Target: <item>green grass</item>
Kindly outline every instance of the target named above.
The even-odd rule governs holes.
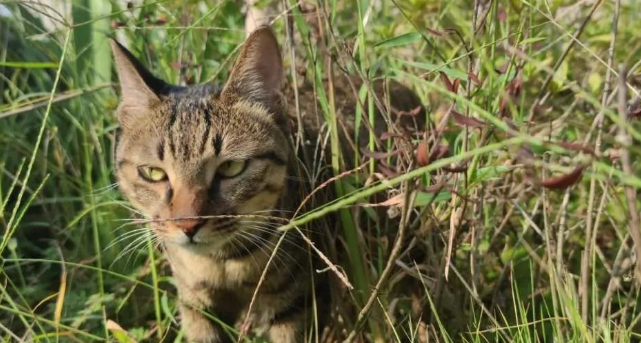
[[[356,116],[358,125],[377,120],[375,109],[389,100],[370,93],[371,81],[395,79],[416,91],[427,110],[427,125],[408,140],[367,136],[369,151],[400,151],[392,157],[369,159],[359,152],[351,159],[336,152],[329,160],[335,176],[365,164],[362,169],[332,181],[337,198],[324,204],[317,202],[280,229],[292,230],[335,213],[341,233],[336,255],[327,254],[355,289],[339,287],[341,302],[329,314],[329,334],[309,341],[436,342],[640,342],[639,277],[635,277],[634,234],[630,211],[641,208],[636,192],[641,188],[640,119],[620,117],[621,108],[637,113],[641,82],[640,3],[636,1],[524,1],[364,0],[311,2],[319,11],[303,12],[294,1],[286,1],[288,16],[280,15],[273,24],[281,40],[290,83],[306,80],[314,86],[318,106],[329,126],[328,147],[340,147],[337,96],[327,80],[328,72],[345,70],[363,79]],[[116,189],[111,162],[115,131],[116,79],[106,38],[113,35],[126,44],[158,75],[174,83],[224,82],[244,35],[242,6],[236,1],[142,1],[130,7],[123,2],[91,0],[62,1],[70,13],[55,14],[36,2],[0,1],[13,15],[0,18],[0,339],[5,342],[182,342],[175,289],[166,261],[148,237],[134,234],[137,227],[126,220],[137,215]],[[413,152],[427,136],[429,146],[446,145],[449,154],[426,165],[417,165]],[[568,174],[578,166],[586,167],[575,185],[553,177]],[[388,199],[403,199],[402,205],[368,206]],[[287,25],[293,29],[296,45],[286,44]],[[621,88],[631,104],[620,104]],[[628,77],[622,80],[621,65],[628,67]],[[403,231],[403,241],[394,249],[398,233]]]

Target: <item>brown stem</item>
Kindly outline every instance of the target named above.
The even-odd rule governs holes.
[[[633,175],[633,168],[632,170],[629,148],[632,144],[632,140],[628,131],[626,129],[624,124],[628,122],[627,107],[627,95],[626,78],[627,72],[624,67],[620,67],[619,78],[619,93],[618,100],[620,123],[618,140],[621,144],[621,160],[623,172],[628,175]],[[633,248],[635,252],[637,260],[635,277],[637,284],[641,284],[641,263],[638,262],[641,257],[641,231],[638,211],[636,207],[636,201],[637,197],[636,190],[633,186],[626,185],[625,188],[625,193],[628,205],[629,216],[628,229],[634,243]]]

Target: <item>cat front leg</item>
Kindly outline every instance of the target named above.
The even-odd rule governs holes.
[[[267,332],[268,340],[274,343],[298,343],[303,342],[304,324],[305,324],[304,315],[293,317],[285,318],[272,322]]]
[[[270,307],[270,310],[264,311],[270,314],[266,323],[264,336],[269,342],[276,343],[299,343],[304,342],[306,333],[305,333],[307,325],[312,317],[311,305],[311,298],[305,292],[294,294],[288,292],[281,294],[262,294],[261,299],[261,305]]]
[[[220,325],[214,322],[200,311],[187,305],[181,304],[179,309],[181,314],[183,331],[189,343],[224,343],[233,342],[229,336]]]
[[[225,342],[223,339],[224,332],[201,312],[187,305],[180,305],[181,322],[184,333],[189,343],[220,343]]]

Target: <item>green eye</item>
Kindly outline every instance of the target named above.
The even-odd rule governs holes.
[[[246,161],[235,161],[227,161],[223,163],[219,166],[217,170],[217,174],[223,177],[228,178],[234,177],[238,175],[244,171],[246,165]]]
[[[146,181],[153,182],[159,182],[164,180],[167,179],[167,175],[165,171],[159,168],[147,166],[142,166],[138,168],[138,170],[142,178],[143,177]]]

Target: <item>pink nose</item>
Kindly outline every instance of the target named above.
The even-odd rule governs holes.
[[[185,220],[180,220],[176,221],[175,225],[179,228],[190,238],[192,238],[203,225],[204,224],[204,220],[200,219],[183,219]]]

